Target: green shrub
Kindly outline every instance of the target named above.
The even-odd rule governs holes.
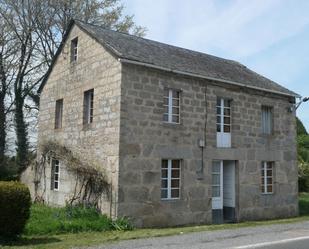
[[[133,226],[127,218],[119,218],[114,221],[112,221],[112,224],[113,230],[123,231],[132,230],[135,228]]]
[[[302,215],[309,215],[309,193],[300,193],[299,198],[299,214]]]
[[[17,167],[15,163],[15,159],[16,158],[12,157],[5,156],[4,158],[0,158],[0,181],[14,181],[18,179]]]
[[[74,206],[58,207],[50,207],[40,204],[34,204],[31,208],[31,214],[30,219],[26,226],[24,234],[29,235],[47,235],[67,233],[88,232],[93,231],[102,232],[100,231],[121,230],[132,230],[133,228],[127,219],[122,218],[114,221],[105,215],[100,213],[95,207]]]
[[[0,237],[5,238],[16,237],[22,233],[30,214],[31,199],[29,189],[23,184],[16,182],[10,181],[12,182],[0,182]]]

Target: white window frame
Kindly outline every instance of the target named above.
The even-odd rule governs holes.
[[[84,111],[83,109],[84,114],[83,121],[84,125],[90,124],[93,123],[93,119],[94,105],[94,89],[90,89],[84,92]]]
[[[216,111],[216,121],[217,141],[217,147],[231,148],[231,137],[232,125],[231,100],[226,98],[218,97],[217,96]],[[229,126],[229,131],[227,132],[224,131],[224,126]],[[225,124],[224,119],[225,118],[229,118],[230,122]],[[229,115],[226,115],[224,111],[226,110],[224,109],[229,110]],[[230,106],[225,106],[225,101],[228,101],[229,105]],[[220,131],[218,131],[218,126],[220,127]],[[218,114],[218,110],[220,110],[220,114]],[[220,104],[218,106],[218,102],[219,100]],[[218,116],[220,120],[218,121]]]
[[[264,161],[262,162],[261,173],[261,188],[262,194],[273,194],[274,192],[274,162],[268,161]],[[270,192],[269,193],[267,188],[268,186],[272,186],[272,191]],[[271,184],[267,184],[267,179],[272,179],[272,183]],[[267,171],[270,170],[271,170],[271,176],[267,176]],[[271,166],[271,169],[268,169],[268,166]],[[262,173],[263,171],[264,175]]]
[[[214,160],[212,163],[212,180],[211,184],[212,188],[212,209],[222,209],[223,207],[223,160]],[[219,196],[214,196],[213,187],[219,187]],[[215,172],[214,173],[213,167],[214,169],[214,163],[218,163],[219,165],[219,171]],[[219,184],[214,184],[214,175],[218,175],[219,177]]]
[[[161,183],[162,185],[162,180],[167,180],[167,188],[163,188],[161,184],[161,200],[176,200],[180,199],[181,185],[181,160],[179,159],[163,159],[161,162]],[[173,161],[176,160],[179,162],[179,169],[175,168],[173,169],[175,170],[179,170],[179,176],[178,178],[172,177],[172,161]],[[179,193],[178,197],[172,197],[171,194],[172,190],[174,190],[174,189],[178,189]],[[171,184],[172,182],[172,180],[178,180],[179,182],[179,187],[176,187],[172,188]],[[167,170],[167,177],[162,177],[162,170]],[[162,197],[162,190],[167,190],[167,197]],[[163,168],[163,161],[167,161],[168,163],[168,164],[167,168]]]
[[[52,190],[57,191],[59,191],[60,181],[60,161],[58,159],[54,159],[54,157],[51,161],[52,173],[53,174],[51,178],[52,182]],[[58,180],[55,179],[56,174],[58,176]],[[58,166],[58,171],[56,171],[56,166]],[[55,187],[55,183],[57,183],[57,188]]]
[[[167,104],[163,103],[164,108],[169,107],[167,108],[168,112],[164,112],[163,117],[163,119],[165,123],[180,124],[180,90],[174,89],[170,89],[168,88],[164,90],[166,90],[168,91],[168,95],[167,97],[164,92],[164,100],[165,99],[167,99]],[[173,96],[173,92],[177,92],[179,97],[178,98],[174,98]],[[174,122],[173,120],[173,116],[178,117],[178,122]],[[173,113],[173,108],[178,108],[178,115],[177,113]],[[174,101],[176,100],[178,101],[178,105],[174,105]],[[168,120],[164,120],[165,115],[166,116],[168,117]]]
[[[262,122],[262,133],[267,135],[271,135],[273,132],[273,107],[269,106],[265,106],[263,105],[261,109],[262,117],[261,116]]]

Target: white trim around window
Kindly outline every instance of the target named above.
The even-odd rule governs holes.
[[[166,88],[165,90],[164,88],[164,101],[163,106],[164,108],[163,121],[167,123],[179,124],[180,122],[180,91],[175,89],[170,89]]]
[[[232,100],[219,97],[217,97],[216,113],[217,113],[216,119],[217,133],[217,147],[231,147],[231,101]]]
[[[180,199],[181,169],[180,170],[181,164],[181,160],[177,159],[164,159],[162,160],[161,171],[161,199],[164,200],[171,200]]]
[[[264,161],[263,163],[262,161],[261,172],[261,190],[262,194],[273,194],[273,180],[274,162],[268,162]]]
[[[60,161],[56,159],[52,159],[51,162],[51,175],[51,189],[55,191],[57,191],[59,190],[60,178]]]

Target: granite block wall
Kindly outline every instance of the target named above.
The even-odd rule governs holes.
[[[38,158],[41,155],[40,146],[48,141],[54,141],[70,149],[77,157],[103,171],[106,172],[109,183],[112,185],[112,194],[108,200],[102,200],[101,207],[103,212],[116,217],[117,210],[115,204],[117,202],[119,147],[120,103],[121,87],[121,64],[107,51],[99,44],[78,27],[74,26],[70,33],[63,49],[55,64],[41,95],[39,119],[38,150]],[[49,204],[64,205],[66,200],[71,196],[75,185],[75,176],[69,173],[63,163],[60,166],[60,182],[59,191],[50,190],[50,168],[47,164],[47,189],[45,198]],[[90,89],[94,89],[94,103],[93,122],[88,125],[83,125],[83,104],[84,92]],[[62,129],[54,129],[55,117],[55,106],[56,100],[63,98],[63,110]],[[76,37],[78,37],[78,58],[76,62],[70,62],[70,42]]]
[[[205,80],[201,80],[139,66],[124,64],[122,70],[122,87],[120,133],[119,193],[118,216],[127,215],[133,217],[137,226],[174,226],[192,223],[212,223],[211,210],[211,166],[213,160],[236,160],[236,216],[236,220],[251,220],[293,216],[298,213],[297,198],[297,177],[295,131],[295,113],[288,112],[287,108],[292,104],[293,100],[286,97],[249,90]],[[160,191],[161,163],[162,159],[181,159],[181,192],[179,200],[161,200]],[[232,98],[232,148],[216,148],[216,97]],[[181,90],[180,119],[180,124],[168,124],[163,122],[163,92],[166,87]],[[261,161],[275,161],[274,180],[274,194],[268,195],[261,194],[260,187]],[[274,131],[272,135],[263,135],[261,125],[261,105],[268,105],[273,107],[274,115]],[[203,150],[198,143],[200,139],[205,140],[206,146]]]

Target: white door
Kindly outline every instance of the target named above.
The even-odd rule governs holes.
[[[231,100],[221,98],[217,98],[217,108],[216,106],[217,112],[217,122],[216,120],[217,128],[217,147],[231,147]]]
[[[212,166],[212,209],[223,209],[223,161],[213,161]]]
[[[223,164],[223,206],[226,207],[235,207],[235,161],[224,161]]]

